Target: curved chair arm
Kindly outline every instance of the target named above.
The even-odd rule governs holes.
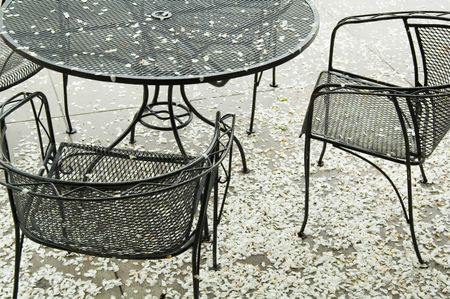
[[[42,160],[44,168],[48,173],[48,162],[53,158],[56,153],[56,144],[50,110],[47,98],[42,92],[36,92],[32,93],[20,93],[0,104],[0,128],[1,158],[5,161],[11,162],[6,134],[7,127],[6,122],[7,118],[28,102],[31,106],[36,126]],[[45,146],[44,142],[45,142],[44,137],[49,141]],[[39,175],[43,173],[44,169],[41,169]]]
[[[450,21],[450,11],[407,11],[405,12],[390,12],[374,14],[370,14],[351,16],[345,18],[339,21],[335,27],[332,32],[330,45],[329,60],[329,70],[335,70],[332,65],[333,61],[334,46],[337,32],[341,27],[352,24],[361,24],[381,21],[394,20],[402,20],[407,23],[408,19],[442,20],[443,21]]]

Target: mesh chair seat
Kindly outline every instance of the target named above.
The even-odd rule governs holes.
[[[347,146],[384,156],[389,156],[402,159],[406,159],[405,142],[395,107],[386,94],[385,100],[380,100],[380,95],[372,95],[353,93],[347,93],[343,92],[339,94],[325,95],[317,98],[314,104],[311,134],[316,137],[325,139],[338,144]],[[325,71],[320,74],[316,87],[326,84],[341,85],[344,91],[346,85],[352,85],[372,87],[388,87],[373,82],[348,76],[339,72]],[[413,154],[417,152],[414,139],[410,137],[410,150]],[[411,129],[412,121],[407,121],[408,129]],[[330,91],[330,88],[324,87],[323,92]],[[405,102],[399,104],[407,109]],[[305,131],[306,126],[302,126]]]
[[[7,46],[1,38],[0,41],[0,91],[5,90],[27,79],[35,74],[40,71],[42,67],[24,58],[20,55]]]

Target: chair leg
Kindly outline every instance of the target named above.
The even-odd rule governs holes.
[[[15,229],[15,259],[14,280],[13,294],[12,299],[17,299],[18,296],[19,284],[20,267],[21,257],[23,245],[24,236],[23,233],[22,235],[18,226],[16,226]]]
[[[422,179],[421,183],[426,184],[428,183],[428,180],[425,173],[424,169],[423,164],[420,164],[420,169],[422,177]]]
[[[130,139],[129,143],[131,144],[135,144],[136,143],[135,138],[135,132],[136,126],[133,126],[133,127],[130,132]]]
[[[192,268],[193,284],[194,298],[197,299],[199,298],[199,278],[200,258],[200,244],[196,245],[193,246],[192,257]]]
[[[214,199],[213,206],[213,269],[217,270],[218,269],[217,256],[217,236],[219,215],[218,214],[218,184],[218,178],[216,178],[214,188],[214,196],[213,201]]]
[[[68,75],[64,73],[63,76],[63,87],[64,107],[64,111],[66,119],[67,125],[66,133],[68,134],[72,134],[76,133],[76,131],[72,126],[72,125],[69,112],[68,103],[68,95],[67,91],[68,79]]]
[[[309,188],[310,166],[310,142],[311,140],[307,133],[305,140],[304,156],[305,188],[305,201],[304,214],[304,218],[301,229],[300,230],[298,234],[299,237],[304,238],[307,236],[304,233],[304,232],[307,222],[309,210]]]
[[[209,231],[208,223],[208,219],[206,217],[205,222],[205,223],[202,236],[202,242],[207,242],[211,241],[211,235]]]
[[[409,224],[411,235],[413,246],[418,260],[421,265],[425,265],[426,267],[426,264],[422,258],[419,250],[415,232],[414,225],[413,211],[412,192],[411,172],[411,168],[410,165],[407,165],[407,176],[408,208],[408,214]]]
[[[323,160],[324,155],[326,150],[327,144],[328,143],[324,142],[323,145],[321,153],[317,163],[318,166],[321,167],[324,165]]]

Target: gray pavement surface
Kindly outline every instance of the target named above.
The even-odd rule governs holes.
[[[319,72],[327,67],[330,33],[339,19],[351,15],[406,10],[450,10],[450,0],[339,0],[335,1],[316,1],[321,23],[317,38],[305,52],[277,69],[279,88],[270,88],[271,72],[264,73],[258,94],[255,135],[247,136],[253,76],[233,80],[222,89],[205,84],[187,87],[188,95],[199,110],[212,117],[217,109],[237,114],[237,134],[245,147],[251,173],[241,174],[239,155],[235,153],[231,188],[219,236],[219,272],[211,269],[211,244],[203,244],[200,290],[203,298],[450,298],[450,175],[449,158],[450,135],[446,137],[425,166],[432,184],[419,184],[420,174],[418,168],[413,171],[418,240],[424,256],[431,265],[425,270],[418,266],[410,240],[409,231],[394,193],[387,181],[367,164],[333,148],[326,154],[324,167],[312,167],[312,204],[310,220],[306,232],[310,236],[303,241],[296,236],[303,218],[303,139],[298,138],[311,92]],[[50,249],[26,239],[22,261],[19,298],[157,298],[164,294],[167,298],[192,297],[190,252],[163,261],[135,261],[91,257]],[[43,69],[38,75],[0,95],[0,102],[21,91],[43,91],[50,100],[58,142],[69,141],[106,145],[118,135],[131,120],[141,101],[143,87],[91,81],[74,77],[69,77],[69,92],[71,116],[78,133],[68,136],[65,132],[62,101],[62,74]],[[407,44],[397,43],[403,29],[402,24],[392,23],[362,29],[343,30],[337,52],[338,62],[348,69],[406,86],[413,82]],[[12,224],[6,192],[3,188],[0,192],[0,298],[11,298],[14,257],[14,242]],[[146,149],[173,150],[174,144],[169,133],[153,132],[138,126],[135,146],[124,142],[119,146]],[[30,154],[33,132],[29,114],[24,113],[16,116],[12,125],[13,139],[11,147],[23,150],[24,155]],[[190,153],[200,152],[207,144],[210,128],[197,121],[182,131],[182,137]],[[397,165],[379,160],[378,164],[387,171],[405,194],[405,170]],[[321,144],[313,143],[313,157],[320,154]]]

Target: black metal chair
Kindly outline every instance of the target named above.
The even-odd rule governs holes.
[[[41,67],[22,57],[22,56],[15,52],[0,38],[0,92],[10,88],[17,84],[18,84],[33,76],[43,68]],[[5,1],[3,0],[4,1],[1,2],[2,6]]]
[[[200,247],[206,228],[207,207],[212,189],[214,189],[214,219],[213,263],[216,267],[217,229],[223,207],[219,206],[218,184],[225,181],[226,187],[222,200],[226,197],[230,176],[231,157],[234,129],[234,116],[225,114],[222,118],[217,114],[213,140],[205,153],[197,157],[101,147],[80,144],[62,143],[57,147],[54,136],[49,107],[45,95],[39,92],[31,94],[20,93],[0,106],[1,157],[0,164],[5,173],[5,181],[0,183],[7,187],[15,227],[16,251],[13,298],[17,298],[21,255],[24,235],[38,243],[59,249],[96,256],[132,259],[159,259],[177,255],[192,247],[192,272],[195,299],[199,297],[199,285]],[[20,161],[11,161],[11,154],[6,136],[7,118],[27,103],[31,105],[36,122],[42,166],[37,174],[19,169]],[[227,169],[225,177],[219,172]],[[229,161],[228,167],[222,163]]]
[[[299,237],[305,237],[304,232],[308,217],[309,203],[310,147],[310,139],[323,140],[324,144],[318,163],[320,167],[327,143],[352,154],[368,162],[377,169],[388,179],[400,201],[404,215],[409,226],[415,252],[419,262],[423,264],[414,230],[411,166],[419,165],[423,178],[423,182],[427,182],[423,166],[425,159],[431,155],[450,128],[450,57],[449,52],[450,30],[450,12],[399,12],[348,17],[340,21],[332,32],[328,71],[322,72],[313,91],[302,131],[306,136],[304,154],[305,182],[305,211],[303,223],[299,233]],[[352,24],[363,24],[397,19],[404,24],[411,50],[415,79],[415,87],[401,87],[333,68],[333,55],[336,33],[340,28]],[[397,188],[387,174],[374,164],[357,152],[399,163],[406,166],[407,184],[407,209]]]

